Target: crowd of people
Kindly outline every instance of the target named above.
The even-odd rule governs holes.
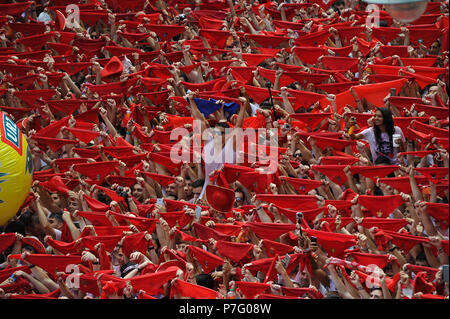
[[[416,21],[402,25],[381,8],[374,12],[366,11],[367,2],[351,0],[254,1],[250,0],[155,0],[81,0],[28,1],[0,1],[0,110],[8,115],[26,136],[33,161],[33,185],[17,215],[0,228],[0,298],[137,299],[173,299],[196,298],[219,299],[448,299],[449,199],[449,114],[448,1],[429,1],[426,12]],[[190,159],[175,160],[180,151]],[[267,169],[274,159],[277,168]]]

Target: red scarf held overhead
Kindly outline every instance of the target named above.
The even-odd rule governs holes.
[[[307,232],[309,236],[315,236],[319,245],[327,252],[329,256],[341,258],[343,255],[345,250],[350,247],[356,244],[356,237],[352,235],[333,233],[315,230],[309,229],[304,230]]]
[[[219,240],[230,241],[231,237],[228,235],[223,234],[209,227],[203,225],[199,223],[194,223],[193,225],[195,229],[197,235],[200,239],[205,240],[209,240],[209,238],[214,238],[215,240]]]
[[[110,161],[108,162],[98,162],[79,164],[74,164],[74,170],[94,180],[101,181],[117,167],[119,161]]]
[[[222,256],[231,260],[237,263],[241,261],[242,259],[246,257],[253,248],[253,244],[241,243],[236,243],[225,241],[219,240],[216,244],[218,251]]]
[[[265,248],[266,252],[269,257],[274,257],[276,254],[280,255],[284,255],[293,251],[293,246],[292,246],[274,241],[267,239],[263,239],[262,242],[263,247]]]
[[[210,45],[211,47],[215,47],[223,49],[223,47],[224,49],[228,39],[231,35],[229,31],[222,30],[208,29],[201,29],[199,35],[200,36],[204,37]]]
[[[444,229],[448,227],[449,223],[449,204],[443,203],[437,203],[427,202],[426,205],[427,210],[426,208],[427,213],[435,219],[440,221],[443,225],[440,227]]]
[[[422,243],[428,243],[430,239],[424,238],[426,237],[415,236],[408,234],[399,233],[390,231],[385,231],[385,233],[391,237],[392,237],[392,243],[394,244],[404,251],[405,254],[408,254],[411,249],[415,246]]]
[[[324,56],[328,54],[328,50],[323,48],[317,47],[308,47],[302,46],[300,47],[296,47],[293,49],[293,53],[304,63],[314,65],[317,61],[317,60],[320,56]]]
[[[372,254],[357,252],[351,252],[350,254],[356,261],[358,263],[365,266],[374,265],[376,265],[382,269],[384,269],[389,262],[389,255],[385,254]]]
[[[361,225],[367,229],[369,229],[373,227],[376,227],[381,230],[393,231],[396,232],[408,224],[407,220],[401,219],[392,219],[386,218],[370,217],[366,217],[361,224]]]
[[[277,195],[261,194],[257,194],[255,199],[265,202],[272,203],[277,206],[284,208],[293,209],[312,209],[317,208],[317,200],[315,196],[311,195]]]
[[[188,248],[193,256],[194,257],[195,257],[202,267],[204,272],[205,273],[209,273],[215,268],[223,265],[225,261],[221,258],[215,255],[200,248],[190,245]]]
[[[288,183],[294,187],[298,194],[306,194],[310,191],[317,188],[322,185],[321,181],[306,179],[294,178],[286,177],[282,176],[284,177],[280,177],[280,180],[288,182]]]
[[[122,245],[122,249],[125,255],[129,258],[129,257],[133,252],[138,251],[146,255],[147,249],[150,243],[149,242],[145,237],[145,233],[144,232],[140,232],[135,234],[129,235],[125,237]]]
[[[244,223],[245,227],[249,227],[259,238],[272,240],[276,239],[283,234],[293,230],[296,228],[295,224],[285,224],[273,223],[251,222]]]
[[[345,174],[343,170],[348,165],[313,165],[311,168],[325,175],[333,182],[339,185],[343,185],[345,184],[347,180],[347,176]]]
[[[449,168],[447,167],[425,167],[421,168],[414,168],[415,171],[425,176],[431,182],[435,184],[438,184],[441,179],[442,179],[449,174]]]
[[[205,287],[183,281],[177,278],[172,284],[171,289],[171,294],[170,298],[173,298],[174,295],[179,295],[182,297],[188,297],[196,299],[218,299],[220,295],[216,291]]]
[[[79,210],[78,215],[89,220],[94,226],[107,226],[112,227],[113,225],[105,215],[105,212],[92,212],[80,211]]]
[[[402,195],[387,195],[380,197],[381,196],[363,195],[358,196],[358,203],[366,208],[376,217],[386,218],[388,216],[397,208],[405,202],[401,196]],[[379,201],[382,199],[382,202]]]
[[[256,296],[261,294],[265,292],[270,289],[270,285],[268,284],[256,282],[235,281],[236,285],[240,292],[248,299],[255,299]]]
[[[378,166],[351,166],[350,170],[351,170],[352,174],[359,174],[372,179],[375,183],[379,177],[380,178],[381,178],[386,176],[394,172],[399,169],[399,167],[394,165],[382,165]]]

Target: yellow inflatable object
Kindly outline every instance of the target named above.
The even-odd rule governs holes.
[[[8,117],[6,113],[0,111],[0,226],[5,225],[11,218],[15,216],[28,195],[31,187],[33,170],[33,163],[31,154],[25,137],[11,118]]]

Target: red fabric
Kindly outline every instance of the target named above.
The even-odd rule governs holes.
[[[96,162],[80,164],[75,164],[73,168],[76,171],[94,180],[101,181],[117,167],[119,161],[111,161],[107,162]]]
[[[345,147],[355,145],[357,141],[351,140],[347,140],[331,138],[327,137],[316,136],[312,137],[316,140],[316,143],[319,148],[324,149],[328,147],[330,147],[337,150],[343,150]]]
[[[49,238],[47,242],[49,246],[50,246],[57,251],[63,254],[75,254],[79,252],[79,248],[76,242],[75,241],[69,242],[59,241],[52,239],[54,238]]]
[[[278,254],[275,254],[275,256],[272,260],[268,270],[266,273],[265,280],[264,278],[264,283],[271,281],[273,282],[276,281],[277,271],[275,267],[275,265],[278,260]]]
[[[113,226],[109,219],[105,216],[105,212],[91,212],[79,211],[77,214],[82,217],[87,219],[95,226]]]
[[[109,210],[110,206],[99,201],[85,194],[83,194],[83,197],[90,209],[94,210],[92,211],[97,211],[104,212],[108,210]]]
[[[61,70],[71,76],[76,74],[82,71],[87,69],[88,67],[92,66],[92,63],[88,62],[83,62],[67,63],[59,62],[55,63],[54,64],[54,68],[57,69]]]
[[[63,193],[61,194],[67,195],[70,190],[63,181],[61,177],[59,176],[55,176],[46,182],[40,182],[40,185],[45,188],[53,192]]]
[[[374,216],[379,217],[386,218],[390,214],[397,208],[405,202],[401,196],[402,195],[385,195],[381,197],[380,196],[364,195],[360,195],[358,198],[358,203],[368,209]],[[383,205],[380,205],[380,200],[382,197]]]
[[[177,279],[176,279],[171,287],[171,299],[176,293],[183,297],[189,297],[195,299],[219,299],[219,293],[211,289],[193,284]]]
[[[430,182],[437,184],[442,179],[449,174],[449,168],[447,167],[425,167],[421,168],[414,168],[415,171],[427,177]]]
[[[328,31],[320,31],[316,32],[312,32],[300,37],[296,39],[295,44],[297,46],[314,46],[323,45],[328,38],[329,38],[330,34]]]
[[[302,122],[312,129],[314,129],[321,122],[325,119],[330,118],[331,114],[332,113],[298,113],[294,114],[291,114],[289,117]]]
[[[313,65],[314,64],[315,64],[317,60],[320,56],[324,56],[328,54],[328,50],[323,48],[317,47],[308,47],[300,46],[302,47],[297,47],[293,48],[293,53],[295,53],[300,60],[304,63]]]
[[[312,92],[304,91],[297,90],[287,89],[287,92],[295,97],[295,99],[293,105],[294,110],[296,110],[301,107],[307,108],[308,107],[325,97],[325,95]],[[276,94],[273,91],[272,94]]]
[[[412,127],[417,130],[426,134],[433,134],[434,137],[448,138],[448,130],[436,127],[431,125],[425,124],[419,121],[414,121],[414,123],[412,123]]]
[[[261,294],[270,289],[270,285],[268,284],[256,282],[252,282],[236,281],[236,285],[240,292],[248,299],[255,299],[256,296]]]
[[[355,258],[356,262],[362,265],[367,266],[372,265],[376,265],[382,269],[386,268],[385,267],[389,262],[389,255],[385,254],[372,254],[356,252],[351,252],[350,255],[354,258]]]
[[[321,62],[325,68],[332,70],[340,70],[344,69],[346,70],[350,70],[353,72],[357,71],[357,68],[359,60],[360,59],[354,58],[330,56],[324,56],[321,61]]]
[[[245,38],[252,40],[256,42],[260,45],[265,48],[275,48],[279,46],[284,42],[286,42],[290,39],[288,37],[276,36],[272,36],[265,34],[245,34]]]
[[[339,185],[344,185],[347,180],[347,177],[343,171],[343,169],[348,165],[312,165],[311,168],[325,175],[333,182]]]
[[[14,233],[7,233],[5,234],[0,234],[0,252],[2,252],[12,245],[13,245],[16,239],[16,237]]]
[[[211,47],[224,48],[229,37],[231,36],[229,31],[222,30],[208,29],[201,29],[199,35],[204,37],[210,45]]]
[[[427,243],[430,241],[429,240],[423,237],[415,236],[407,234],[398,233],[390,231],[385,231],[385,233],[393,238],[392,243],[399,247],[401,249],[407,254],[412,248],[418,244],[423,243]]]
[[[155,181],[160,184],[160,185],[165,187],[175,182],[175,178],[171,176],[168,176],[160,174],[142,171],[141,173]]]
[[[389,93],[390,88],[395,88],[397,92],[399,91],[407,81],[407,79],[401,79],[399,80],[390,81],[388,82],[371,84],[356,86],[354,88],[359,98],[365,98],[369,102],[376,106],[384,106],[384,99]]]
[[[322,185],[321,181],[306,179],[294,178],[286,177],[282,176],[284,177],[280,177],[280,180],[285,181],[292,185],[299,195],[300,194],[305,194],[312,190],[317,188]]]
[[[428,278],[430,278],[434,280],[435,276],[439,269],[430,267],[408,264],[407,269],[417,274],[421,272],[425,272],[428,276]]]
[[[20,99],[22,100],[31,107],[36,106],[37,101],[42,100],[49,100],[55,95],[56,91],[53,89],[37,89],[35,90],[19,91],[15,91],[14,94],[16,96]]]
[[[365,217],[360,225],[368,229],[372,228],[373,227],[377,227],[378,229],[392,231],[396,232],[400,230],[400,229],[408,224],[407,220],[403,219],[393,219],[385,218],[369,217]]]
[[[266,252],[269,257],[273,257],[277,254],[281,256],[292,252],[294,248],[292,246],[274,241],[267,239],[263,239],[262,242],[263,247],[265,248]]]
[[[251,98],[257,103],[260,104],[265,100],[269,98],[270,96],[269,92],[267,88],[262,88],[246,85],[242,85],[245,89],[246,94]],[[271,90],[272,96],[278,95],[279,91],[277,91]]]
[[[445,107],[441,107],[431,106],[423,104],[415,104],[413,108],[419,112],[424,112],[429,116],[434,116],[439,120],[444,120],[449,117],[449,108]]]
[[[68,265],[77,265],[81,263],[81,256],[71,255],[58,255],[36,254],[29,254],[26,260],[32,264],[36,265],[42,268],[47,271],[49,275],[55,275],[56,271],[60,271],[65,272]]]
[[[307,232],[309,236],[315,236],[317,239],[317,243],[327,252],[329,256],[339,257],[343,256],[345,250],[351,246],[356,245],[356,237],[352,235],[341,234],[337,233],[332,233],[309,229],[304,230]]]
[[[242,243],[238,243],[230,242],[219,240],[216,244],[217,249],[220,254],[226,258],[228,258],[237,263],[247,256],[249,253],[253,248],[253,244]]]
[[[250,66],[257,66],[261,63],[267,59],[274,58],[274,56],[270,54],[266,54],[246,53],[242,53],[242,58],[247,65]]]
[[[293,71],[284,71],[283,75],[285,75],[291,78],[299,84],[304,87],[306,87],[308,83],[312,83],[315,85],[319,85],[331,77],[327,74],[311,73],[299,71],[291,72]],[[285,68],[284,66],[281,67]]]
[[[322,212],[327,208],[325,207],[319,207],[314,209],[310,209],[304,210],[302,208],[298,207],[299,210],[293,210],[284,208],[280,206],[275,205],[279,213],[283,214],[284,215],[290,220],[294,223],[297,223],[296,213],[300,210],[303,214],[304,219],[303,217],[302,224],[304,221],[305,225],[304,226],[308,228],[306,222],[312,222],[316,216]]]
[[[348,165],[352,165],[359,161],[359,158],[351,156],[325,156],[321,158],[321,160],[320,164],[323,165],[343,165],[347,166]]]
[[[197,235],[200,239],[204,240],[208,240],[209,238],[213,238],[216,240],[221,240],[228,241],[230,240],[230,236],[221,233],[211,228],[198,223],[194,223],[193,225]]]
[[[359,174],[372,179],[375,183],[379,177],[380,178],[381,178],[386,176],[394,172],[399,169],[399,167],[394,165],[381,165],[377,166],[351,166],[350,170],[351,170],[352,174]]]
[[[449,224],[449,204],[443,203],[437,203],[427,202],[426,205],[427,209],[427,213],[435,219],[440,221],[443,227],[441,228],[447,228]]]
[[[257,194],[255,199],[270,203],[272,203],[283,208],[298,209],[312,209],[317,208],[317,200],[315,196],[309,195],[275,195]]]
[[[67,128],[68,131],[72,133],[75,137],[86,144],[87,144],[97,137],[100,136],[100,132],[93,131],[81,129],[73,128]]]
[[[419,272],[414,279],[413,284],[414,289],[413,293],[421,292],[426,294],[430,294],[435,291],[435,288],[432,282],[434,278],[430,280],[427,277],[427,273],[425,272]]]
[[[214,270],[214,268],[221,266],[225,261],[221,258],[215,255],[200,248],[190,245],[188,247],[193,257],[195,257],[202,267],[204,273],[209,273]]]
[[[259,238],[264,239],[274,240],[283,234],[293,230],[296,228],[295,224],[268,223],[256,222],[248,222],[244,224],[244,225],[252,230]]]
[[[124,240],[122,245],[122,249],[125,255],[128,257],[130,256],[132,252],[138,251],[144,254],[146,254],[149,243],[146,238],[145,240],[145,233],[143,232],[139,232],[141,233],[138,233],[126,236]]]

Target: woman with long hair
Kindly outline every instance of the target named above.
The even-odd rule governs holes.
[[[376,165],[395,165],[399,164],[397,157],[398,153],[405,150],[405,137],[400,127],[394,125],[393,117],[391,111],[387,108],[378,106],[372,119],[372,126],[356,134],[351,134],[351,139],[363,139],[369,142],[372,158],[372,162]]]

